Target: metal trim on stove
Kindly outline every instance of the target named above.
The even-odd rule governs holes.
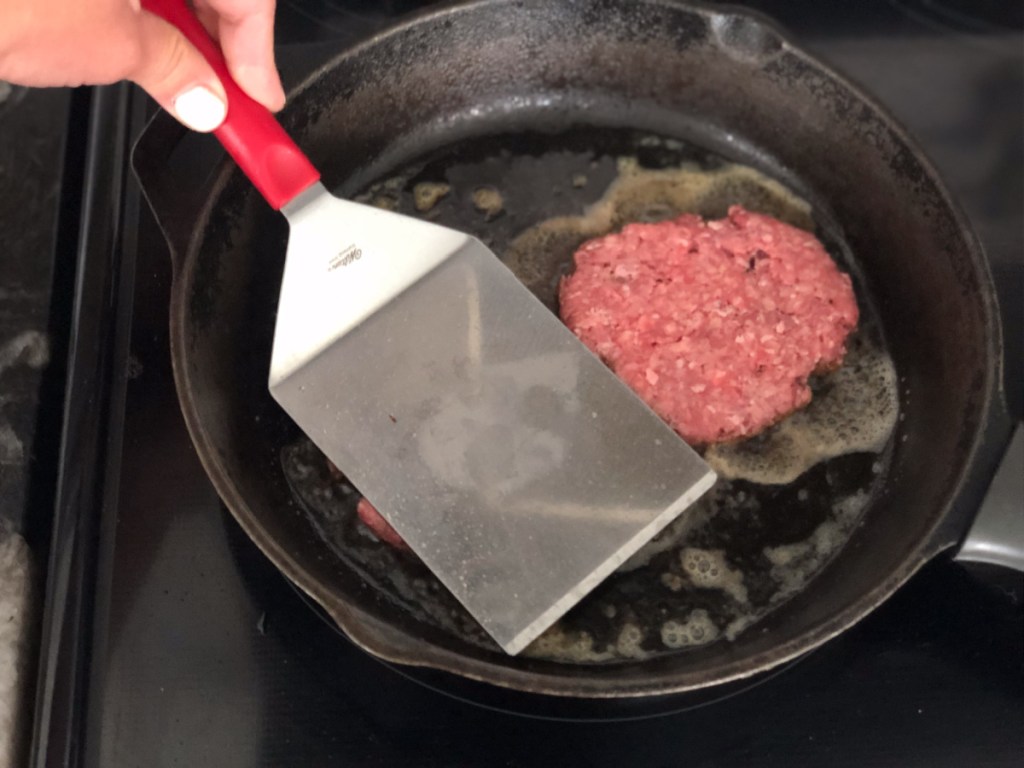
[[[78,247],[75,254],[76,274],[57,488],[43,616],[30,766],[79,766],[82,762],[82,734],[89,686],[92,616],[95,606],[96,541],[108,466],[108,453],[116,455],[117,431],[108,429],[118,401],[111,396],[124,386],[115,379],[112,361],[126,329],[118,324],[119,315],[130,308],[118,306],[119,253],[128,153],[127,107],[131,86],[124,84],[94,89],[85,113],[72,123],[71,132],[81,127],[87,131],[81,211],[78,223]]]

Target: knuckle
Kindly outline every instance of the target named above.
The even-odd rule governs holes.
[[[147,33],[138,36],[133,54],[133,74],[132,78],[151,91],[165,92],[174,88],[185,75],[184,70],[189,54],[188,44],[182,35],[177,33],[169,34],[165,32],[156,33],[152,27]]]
[[[164,47],[154,64],[153,78],[157,82],[163,84],[171,84],[179,77],[188,58],[188,44],[181,35],[175,34],[168,37]]]

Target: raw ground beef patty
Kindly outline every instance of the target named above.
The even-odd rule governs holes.
[[[575,253],[575,271],[560,282],[560,315],[571,330],[689,443],[698,445],[740,439],[756,434],[810,401],[809,375],[838,367],[845,353],[845,339],[858,322],[858,310],[849,275],[843,274],[815,236],[772,218],[733,205],[725,219],[708,221],[691,214],[660,223],[632,223],[619,232],[586,242]]]
[[[380,514],[377,509],[364,497],[359,500],[356,511],[361,522],[365,525],[383,542],[399,549],[408,549],[408,545],[397,532]]]

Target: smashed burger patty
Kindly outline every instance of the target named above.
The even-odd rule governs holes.
[[[560,282],[560,314],[566,325],[684,439],[695,445],[737,440],[754,435],[810,402],[809,376],[839,367],[845,354],[845,338],[857,326],[858,310],[852,284],[813,235],[771,217],[733,206],[725,219],[710,221],[688,214],[666,222],[629,224],[621,232],[588,241],[575,252],[575,271]]]

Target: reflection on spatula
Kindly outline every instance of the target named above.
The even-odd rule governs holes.
[[[247,97],[230,78],[219,51],[182,0],[143,0],[143,6],[181,29],[217,70],[228,95],[229,116],[216,135],[270,204],[288,217],[290,232],[270,372],[270,391],[287,413],[372,502],[412,549],[508,653],[516,654],[708,489],[715,479],[709,467],[593,355],[478,240],[457,231],[332,197],[320,183],[317,171],[266,110]]]

